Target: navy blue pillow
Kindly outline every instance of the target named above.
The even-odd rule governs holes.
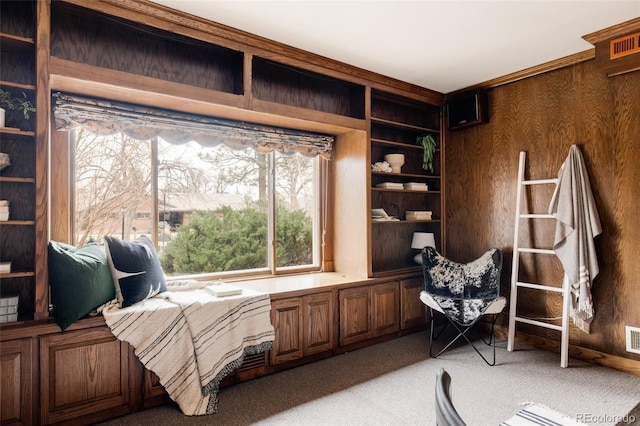
[[[134,241],[129,242],[105,235],[105,243],[107,258],[110,267],[118,303],[121,308],[127,307],[167,290],[165,276],[160,264],[154,245],[148,237],[143,235]]]

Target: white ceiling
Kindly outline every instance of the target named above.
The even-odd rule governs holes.
[[[157,3],[336,60],[443,93],[448,93],[592,48],[581,36],[639,17],[640,0],[617,1],[613,0],[582,1],[538,0],[485,1],[481,0],[382,1],[358,0],[349,1],[321,0],[262,1],[180,0],[153,0]]]

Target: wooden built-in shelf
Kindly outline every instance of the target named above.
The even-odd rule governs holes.
[[[293,106],[356,119],[365,119],[365,86],[290,65],[253,55],[251,73],[253,98],[271,102],[276,104]]]
[[[443,136],[440,131],[441,123],[441,106],[430,102],[379,90],[371,89],[370,134],[370,157],[372,162],[383,160],[388,153],[404,154],[405,160],[400,173],[370,171],[370,207],[400,212],[414,210],[430,210],[436,219],[427,220],[371,221],[371,272],[374,277],[388,277],[404,273],[419,274],[421,270],[419,265],[412,263],[415,251],[408,246],[414,232],[431,232],[435,234],[436,243],[442,246],[442,212],[443,180],[441,176],[442,168],[442,150]],[[433,157],[433,170],[429,172],[423,169],[423,147],[417,143],[417,137],[427,133],[431,134],[436,141],[436,151]],[[426,190],[412,190],[401,188],[382,188],[375,186],[388,180],[397,183],[419,182],[428,183]]]

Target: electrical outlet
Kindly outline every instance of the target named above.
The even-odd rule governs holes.
[[[636,327],[626,326],[626,348],[627,352],[630,352],[640,354],[640,327]]]

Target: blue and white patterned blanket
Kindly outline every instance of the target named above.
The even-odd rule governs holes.
[[[274,336],[274,329],[270,321],[271,305],[269,295],[246,289],[240,295],[218,298],[205,291],[203,286],[213,283],[209,282],[181,288],[168,285],[168,291],[123,309],[108,305],[102,311],[107,324],[115,336],[133,346],[135,353],[146,368],[154,372],[172,399],[176,401],[185,415],[213,414],[217,412],[218,394],[220,382],[228,374],[241,365],[245,355],[260,353],[270,349]]]

